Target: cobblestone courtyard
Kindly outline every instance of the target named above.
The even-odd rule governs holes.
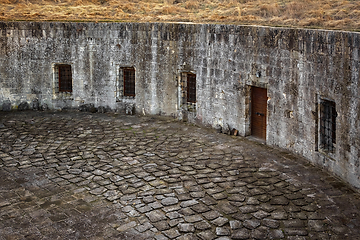
[[[111,114],[97,114],[74,112],[13,112],[0,114],[0,239],[215,239],[360,239],[360,196],[343,183],[300,158],[243,138],[220,134],[212,130],[178,122],[171,118],[126,116]]]

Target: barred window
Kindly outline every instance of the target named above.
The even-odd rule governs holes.
[[[320,148],[326,151],[333,152],[335,148],[334,144],[336,143],[336,120],[337,114],[335,104],[335,102],[327,100],[322,99],[321,101],[320,108]]]
[[[71,65],[67,65],[63,64],[65,65],[57,65],[58,70],[58,74],[59,92],[72,92],[72,78]]]
[[[196,103],[196,75],[194,74],[188,73],[187,76],[187,102]]]
[[[135,69],[133,68],[123,68],[123,90],[124,96],[135,96]]]

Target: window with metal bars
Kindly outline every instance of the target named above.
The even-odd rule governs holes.
[[[58,78],[59,88],[59,92],[72,92],[72,78],[71,65],[67,65],[63,64],[65,65],[57,65],[58,71]]]
[[[335,148],[334,144],[336,143],[336,121],[337,113],[336,111],[335,102],[327,100],[322,99],[321,101],[320,108],[320,148],[326,151],[330,152],[334,152]]]
[[[187,76],[187,102],[196,103],[196,75],[194,74],[188,73]]]
[[[133,68],[123,68],[123,90],[124,96],[135,96],[135,69]]]

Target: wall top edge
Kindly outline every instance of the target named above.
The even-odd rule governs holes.
[[[278,27],[255,25],[218,24],[212,23],[202,23],[180,22],[97,22],[63,22],[19,21],[0,21],[0,31],[8,29],[19,30],[42,30],[47,29],[60,30],[68,30],[68,31],[81,29],[82,30],[102,30],[100,31],[109,30],[145,30],[145,31],[166,29],[169,28],[174,29],[181,28],[189,30],[193,33],[197,32],[201,29],[207,29],[214,33],[222,33],[226,32],[230,34],[234,34],[245,31],[250,32],[250,31],[260,33],[260,34],[267,31],[278,32],[276,33],[286,32],[294,34],[303,32],[303,33],[311,35],[316,34],[326,35],[331,34],[360,38],[360,32],[355,32],[338,30],[316,29],[282,27]]]
[[[246,28],[251,29],[267,29],[277,31],[290,31],[307,32],[330,33],[347,34],[356,35],[360,35],[360,32],[340,30],[314,29],[309,28],[291,27],[278,27],[272,26],[252,25],[230,24],[204,23],[182,22],[74,22],[38,21],[0,21],[0,30],[11,29],[30,30],[34,30],[34,28],[43,29],[41,26],[44,26],[57,29],[62,29],[71,28],[71,26],[77,27],[79,26],[83,27],[88,26],[93,29],[99,28],[103,30],[107,28],[110,30],[116,30],[116,26],[138,26],[157,27],[161,26],[166,27],[176,26],[177,27],[181,26],[193,28],[206,27],[215,29],[220,32]]]

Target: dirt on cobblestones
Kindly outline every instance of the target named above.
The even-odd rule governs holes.
[[[177,121],[171,118],[156,116],[129,116],[114,114],[95,114],[79,112],[26,112],[0,113],[0,239],[197,239],[360,239],[360,195],[344,183],[301,158],[244,138],[220,134],[212,130]]]

